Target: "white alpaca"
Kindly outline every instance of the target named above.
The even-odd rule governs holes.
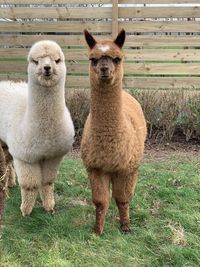
[[[17,83],[10,81],[6,81],[0,82],[0,141],[8,146],[10,153],[14,160],[14,165],[18,178],[19,184],[21,188],[21,194],[22,198],[21,209],[23,216],[30,214],[34,205],[37,193],[39,191],[45,210],[53,212],[55,203],[54,198],[54,181],[57,175],[58,168],[63,156],[71,149],[74,137],[74,129],[70,114],[65,105],[65,100],[64,96],[65,90],[65,86],[66,68],[62,51],[58,44],[52,41],[40,41],[33,45],[28,56],[28,84],[23,82]]]

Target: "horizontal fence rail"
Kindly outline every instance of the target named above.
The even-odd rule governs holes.
[[[106,0],[99,1],[95,0],[37,0],[33,1],[7,0],[0,0],[0,80],[8,79],[17,80],[27,80],[27,54],[32,44],[39,40],[49,39],[58,42],[61,46],[65,55],[67,68],[67,88],[89,88],[88,67],[88,50],[83,35],[83,30],[87,29],[98,38],[114,38],[123,27],[127,34],[124,50],[125,57],[123,82],[125,88],[133,88],[166,89],[171,88],[200,89],[200,3],[196,0],[187,1],[171,0],[120,0],[116,1]]]

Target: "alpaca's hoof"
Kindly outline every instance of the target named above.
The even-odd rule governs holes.
[[[50,210],[47,210],[45,209],[46,212],[53,215],[54,213],[55,215],[55,209],[54,208]]]
[[[120,229],[123,234],[127,234],[131,233],[131,230],[128,224],[121,224],[120,227]]]
[[[8,183],[8,187],[11,188],[15,186],[16,186],[16,182],[15,179],[11,178],[9,178]]]
[[[101,235],[103,232],[103,228],[99,227],[100,226],[95,225],[93,229],[93,232],[97,235]]]
[[[46,212],[53,214],[55,213],[55,208],[54,210],[55,205],[55,201],[53,200],[51,201],[49,201],[45,203],[43,201],[43,207]]]
[[[25,208],[21,206],[21,208],[20,209],[23,217],[30,215],[32,211],[32,207],[31,209],[26,207],[27,208]]]
[[[43,202],[43,206],[44,210],[48,213],[53,214],[55,213],[55,208],[54,210],[55,205],[55,201],[53,199],[51,202],[49,201],[46,203]]]

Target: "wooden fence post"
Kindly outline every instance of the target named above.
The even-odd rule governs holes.
[[[112,0],[112,37],[113,39],[116,38],[116,37],[118,33],[118,0]]]

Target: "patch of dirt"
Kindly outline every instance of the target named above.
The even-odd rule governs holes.
[[[71,152],[69,152],[67,156],[71,158],[72,159],[80,159],[81,157],[80,153],[80,149],[76,147],[77,148],[73,148]]]
[[[182,142],[174,142],[158,144],[158,143],[147,142],[145,146],[145,150],[144,159],[145,162],[149,162],[154,161],[161,162],[169,160],[179,161],[182,160],[200,160],[200,142],[196,141],[192,142],[188,142],[190,143]],[[81,149],[77,148],[71,151],[67,156],[73,159],[80,159],[80,150]]]
[[[191,143],[173,142],[169,142],[171,143],[159,144],[147,143],[145,147],[145,153],[144,160],[145,162],[156,161],[161,162],[169,160],[179,161],[184,159],[185,160],[195,160],[200,159],[200,143],[196,142]]]

